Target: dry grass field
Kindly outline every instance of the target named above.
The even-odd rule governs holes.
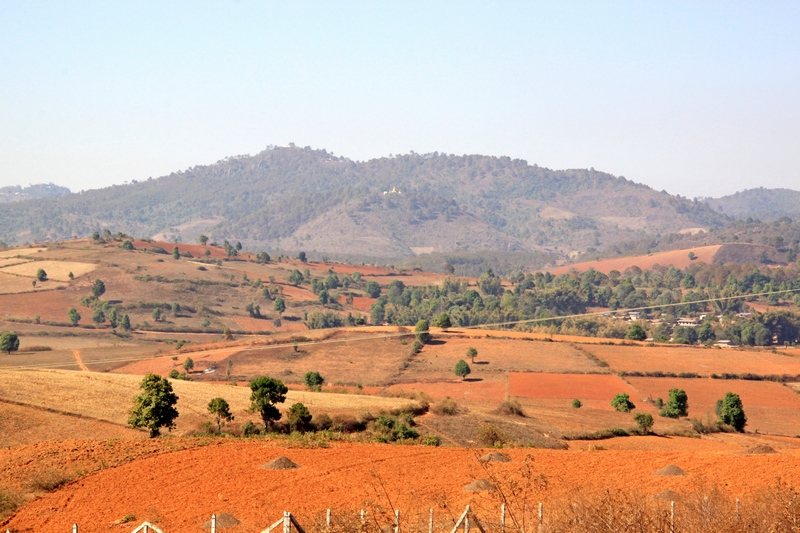
[[[36,282],[35,288],[31,278],[23,277],[0,272],[0,295],[9,294],[17,295],[23,293],[30,293],[51,291],[65,288],[67,284],[50,280],[43,282]]]
[[[18,256],[28,256],[35,255],[39,253],[47,251],[49,249],[40,247],[36,248],[31,248],[24,247],[20,248],[16,248],[0,251],[0,259],[14,258]]]
[[[64,282],[70,282],[69,272],[71,272],[76,279],[97,269],[95,264],[70,261],[53,261],[43,260],[41,261],[34,261],[7,267],[0,269],[1,272],[18,276],[22,276],[35,279],[38,270],[43,269],[47,274],[48,279]]]
[[[124,426],[127,422],[133,398],[138,393],[141,376],[88,372],[76,372],[57,370],[24,370],[12,371],[0,370],[0,400],[80,416],[85,418],[109,422]],[[226,384],[203,383],[173,380],[173,387],[179,398],[177,408],[181,414],[177,422],[176,431],[178,435],[197,429],[203,422],[210,420],[207,410],[208,402],[215,397],[223,397],[228,401],[238,424],[257,417],[248,413],[250,392],[249,388]],[[361,395],[304,392],[292,390],[288,394],[284,410],[294,403],[301,402],[308,406],[312,414],[329,413],[357,414],[367,411],[378,412],[408,405],[409,401],[404,399]]]

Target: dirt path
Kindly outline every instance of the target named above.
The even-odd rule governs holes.
[[[90,372],[91,370],[83,363],[80,351],[80,350],[75,349],[77,350],[72,350],[72,353],[79,367],[82,371]]]

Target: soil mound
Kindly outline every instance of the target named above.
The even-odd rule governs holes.
[[[650,499],[654,500],[667,501],[681,501],[681,496],[674,491],[670,490],[665,490],[661,492],[650,497]]]
[[[232,528],[237,526],[241,523],[237,518],[230,514],[226,513],[216,514],[216,528],[219,529]],[[212,522],[213,521],[209,520],[202,525],[203,529],[207,530],[211,529]]]
[[[296,469],[301,467],[285,456],[279,456],[279,457],[263,465],[262,464],[262,468],[273,470],[283,470]]]
[[[779,453],[775,449],[768,445],[759,445],[752,447],[748,448],[738,453],[745,454],[774,454]]]
[[[479,462],[511,462],[511,458],[506,455],[499,452],[491,452],[483,456],[478,459]]]
[[[489,482],[485,479],[477,479],[463,488],[466,491],[473,492],[477,492],[493,490],[495,487]]]
[[[675,465],[669,465],[665,467],[652,473],[653,475],[666,476],[684,476],[688,474],[679,467]]]

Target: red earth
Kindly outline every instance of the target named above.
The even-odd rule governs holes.
[[[602,409],[613,410],[610,402],[617,393],[627,393],[635,402],[636,391],[616,375],[604,374],[569,374],[547,373],[508,373],[508,392],[510,396],[543,400],[550,400],[559,399],[563,400],[578,399],[587,407],[595,409]]]
[[[152,456],[88,475],[26,505],[0,525],[16,532],[40,531],[67,532],[75,522],[82,533],[129,531],[144,520],[151,521],[168,533],[197,532],[213,513],[229,513],[241,521],[240,531],[260,531],[279,519],[285,510],[293,512],[302,524],[309,524],[327,508],[334,509],[334,518],[367,509],[370,517],[376,517],[381,509],[401,509],[408,523],[427,516],[428,508],[434,508],[438,519],[456,517],[468,502],[483,516],[498,511],[500,504],[485,493],[466,492],[463,488],[477,478],[490,478],[502,484],[519,469],[527,454],[533,455],[533,472],[547,475],[548,489],[530,495],[531,501],[552,502],[579,488],[588,493],[605,489],[655,494],[668,489],[685,494],[700,486],[713,485],[731,496],[745,495],[753,489],[773,484],[778,476],[795,481],[800,475],[800,454],[785,449],[774,455],[743,455],[728,452],[643,450],[617,451],[503,450],[514,462],[483,465],[475,460],[488,450],[387,445],[335,444],[327,448],[289,448],[261,439],[252,441],[212,441],[208,446]],[[283,454],[299,465],[300,469],[277,471],[264,469],[260,466]],[[678,477],[655,476],[651,473],[671,464],[677,465],[689,474]],[[25,448],[0,452],[2,463],[25,461]],[[73,440],[71,454],[82,454],[82,442]],[[135,515],[133,523],[117,524],[126,515]]]

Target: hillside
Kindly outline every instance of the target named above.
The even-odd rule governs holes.
[[[68,188],[49,183],[50,184],[43,184],[29,185],[28,187],[12,186],[0,187],[0,203],[17,202],[27,200],[55,197],[67,195],[71,192]]]
[[[58,197],[0,205],[0,238],[11,244],[85,237],[102,228],[134,235],[192,242],[203,232],[218,240],[239,240],[249,249],[307,251],[313,256],[398,259],[423,253],[496,251],[528,253],[554,252],[558,255],[690,228],[721,226],[727,218],[704,205],[592,169],[556,171],[508,158],[473,155],[414,154],[358,162],[310,148],[271,148],[253,156],[238,156],[155,179]]]
[[[729,216],[743,220],[749,218],[770,222],[777,220],[782,217],[788,217],[796,220],[800,218],[800,192],[788,189],[768,189],[760,187],[743,191],[716,199],[712,198],[703,200],[714,210]]]

